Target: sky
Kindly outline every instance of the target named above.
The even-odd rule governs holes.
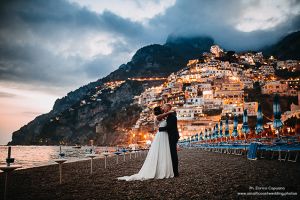
[[[50,112],[56,99],[64,96],[69,92],[81,86],[105,76],[119,67],[122,63],[127,63],[138,49],[146,45],[157,43],[163,45],[168,35],[189,36],[209,35],[223,48],[234,50],[255,50],[274,43],[287,34],[299,30],[300,26],[300,1],[293,0],[162,0],[52,0],[2,0],[0,6],[0,144],[5,144],[11,140],[11,133],[17,130],[40,114]]]

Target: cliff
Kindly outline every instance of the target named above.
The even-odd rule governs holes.
[[[39,116],[29,123],[13,133],[12,140],[9,144],[14,145],[52,145],[61,143],[68,144],[87,144],[90,139],[94,140],[97,145],[106,145],[122,143],[127,140],[127,132],[134,124],[138,118],[141,108],[133,104],[133,97],[140,94],[147,88],[161,84],[163,81],[145,81],[141,82],[128,80],[128,78],[139,77],[166,77],[171,73],[177,71],[185,66],[188,60],[202,55],[203,51],[209,51],[210,46],[213,45],[213,40],[207,37],[179,38],[169,37],[165,45],[153,44],[139,49],[128,63],[122,65],[116,70],[105,77],[94,82],[88,84],[68,93],[65,97],[56,100],[52,110],[48,113]],[[125,81],[115,87],[109,86],[110,83],[118,83],[115,81]]]

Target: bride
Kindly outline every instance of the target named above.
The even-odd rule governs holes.
[[[150,148],[147,156],[142,167],[138,173],[130,176],[119,177],[118,180],[124,180],[129,181],[138,180],[157,179],[170,178],[174,177],[171,158],[169,143],[168,132],[162,131],[156,134]],[[167,123],[166,121],[166,117],[173,112],[163,113],[160,107],[154,107],[154,115],[156,115],[156,122],[158,123],[158,127],[166,127]]]

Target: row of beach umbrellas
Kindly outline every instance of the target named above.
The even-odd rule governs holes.
[[[187,142],[202,141],[214,139],[230,137],[229,130],[229,125],[228,118],[226,118],[225,123],[225,130],[223,134],[223,122],[216,123],[214,127],[210,130],[209,129],[205,129],[205,133],[201,132],[190,137],[186,139],[181,140],[181,142]],[[273,106],[273,110],[274,116],[273,126],[276,130],[280,129],[283,125],[282,121],[281,120],[281,113],[278,94],[276,94],[274,98]],[[261,106],[259,103],[257,113],[257,122],[255,128],[255,132],[257,135],[259,134],[264,130],[263,125],[263,115]],[[248,118],[247,109],[245,109],[243,113],[243,120],[242,129],[241,129],[243,134],[246,135],[250,132],[250,129],[248,125]],[[231,136],[236,137],[238,136],[238,119],[237,115],[234,116],[233,125],[233,132],[232,130]],[[279,133],[278,136],[279,138]]]

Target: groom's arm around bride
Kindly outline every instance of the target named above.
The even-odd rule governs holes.
[[[179,176],[178,169],[178,162],[177,147],[177,143],[179,139],[179,134],[177,126],[177,119],[175,111],[174,113],[168,115],[167,120],[166,119],[167,124],[166,127],[160,128],[159,131],[165,131],[168,133],[169,137],[170,150],[171,154],[173,169],[174,175],[175,177]],[[162,107],[165,112],[169,112],[171,110],[172,106],[170,104],[166,104]]]

